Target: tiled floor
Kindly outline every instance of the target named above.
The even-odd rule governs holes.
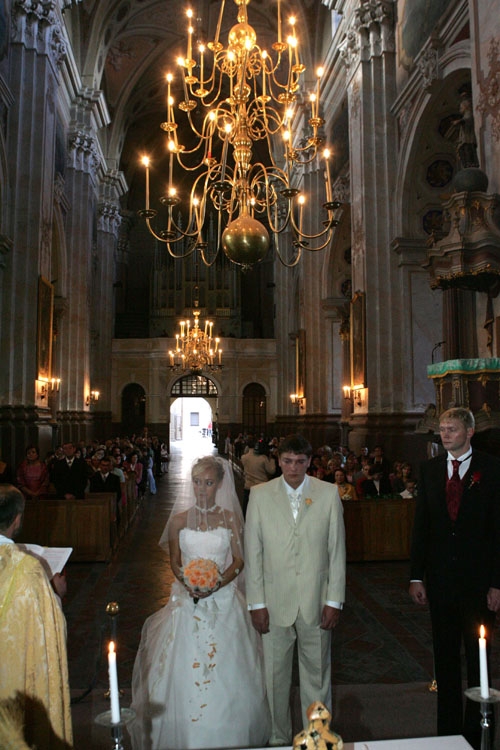
[[[106,709],[107,669],[106,648],[112,632],[113,620],[105,613],[108,602],[117,602],[121,611],[115,620],[120,686],[123,690],[123,706],[129,705],[132,668],[144,620],[167,601],[171,580],[167,557],[158,543],[174,499],[186,476],[193,457],[212,452],[212,443],[206,439],[199,444],[189,446],[193,455],[189,455],[186,446],[173,446],[169,473],[158,480],[158,494],[147,495],[130,530],[122,541],[114,559],[110,563],[74,564],[68,566],[68,595],[65,606],[68,628],[68,644],[70,683],[75,702],[73,710],[76,740],[75,747],[109,747],[108,731],[93,729],[96,714]],[[334,635],[332,649],[333,681],[341,696],[353,686],[407,686],[412,683],[426,685],[432,678],[433,664],[428,614],[411,603],[407,593],[407,562],[402,562],[349,564],[346,608]],[[495,648],[493,676],[500,676],[499,653]]]

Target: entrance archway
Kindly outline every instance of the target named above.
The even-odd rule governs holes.
[[[195,441],[208,439],[217,444],[217,401],[218,393],[216,385],[207,377],[199,375],[189,374],[179,379],[173,384],[170,394],[171,399],[170,414],[170,442],[181,441]]]

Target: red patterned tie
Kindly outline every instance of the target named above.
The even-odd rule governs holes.
[[[451,478],[447,479],[446,490],[446,497],[448,512],[452,521],[456,520],[458,513],[463,492],[463,486],[461,478],[460,480],[459,469],[460,461],[456,459],[452,460],[453,472]]]

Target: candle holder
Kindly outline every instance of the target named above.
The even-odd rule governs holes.
[[[95,719],[95,723],[110,728],[113,743],[112,746],[112,750],[124,750],[123,742],[123,727],[134,719],[136,714],[134,710],[129,708],[120,708],[120,715],[121,721],[118,723],[112,723],[111,718],[111,711],[109,710],[98,715]]]
[[[500,691],[489,688],[489,697],[485,698],[481,696],[481,687],[473,687],[465,690],[466,697],[475,702],[480,703],[481,723],[481,741],[480,750],[492,750],[491,725],[491,721],[494,704],[500,702]]]

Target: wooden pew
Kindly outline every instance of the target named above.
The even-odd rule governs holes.
[[[357,501],[343,501],[347,557],[348,562],[387,560],[409,560],[411,539],[416,500],[398,498],[361,500]]]
[[[107,561],[110,557],[117,540],[117,531],[115,513],[115,495],[111,493],[87,493],[85,499],[66,500],[49,496],[41,500],[27,500],[24,515],[22,531],[17,541],[35,543],[43,546],[66,547],[74,547],[69,562],[84,562]]]

